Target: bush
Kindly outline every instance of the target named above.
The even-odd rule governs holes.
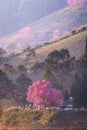
[[[23,110],[15,108],[7,110],[3,113],[2,118],[2,123],[3,125],[14,126],[29,126],[31,127],[38,126],[36,127],[40,126],[44,126],[49,125],[49,123],[51,119],[56,113],[56,111],[54,110],[49,109],[47,110],[36,110],[32,109],[28,110]]]
[[[39,62],[41,63],[37,62],[32,66],[31,67],[31,71],[36,72],[39,70],[45,69],[44,68],[45,65],[44,62]]]
[[[28,126],[26,125],[31,126],[31,124],[39,124],[39,121],[42,115],[42,111],[32,110],[34,109],[28,110],[22,110],[14,108],[14,109],[9,110],[4,112],[2,118],[2,124],[5,125],[12,125],[10,126],[15,125],[26,126],[24,125]]]
[[[18,109],[14,108],[10,109],[9,109],[4,112],[3,111],[2,120],[2,124],[5,125],[17,125],[18,124],[17,119],[17,113],[20,111]]]

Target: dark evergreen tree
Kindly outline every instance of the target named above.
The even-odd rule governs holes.
[[[44,64],[45,62],[44,73],[45,71],[44,77],[45,79],[50,80],[54,87],[55,86],[57,88],[62,89],[59,84],[61,84],[62,80],[62,76],[58,77],[60,75],[62,75],[62,73],[67,71],[69,74],[68,70],[70,70],[70,63],[71,59],[70,61],[71,58],[68,50],[67,49],[63,49],[59,51],[57,50],[52,51],[49,55],[48,53],[47,59],[46,57]],[[58,79],[59,77],[59,81]]]
[[[66,103],[69,99],[69,94],[66,89],[64,93],[64,99]]]
[[[69,50],[67,49],[63,49],[61,50],[62,56],[62,58],[69,58],[70,56]]]
[[[0,71],[0,98],[2,98],[7,97],[5,98],[11,97],[13,90],[13,84],[11,80],[7,77],[6,73],[1,70]]]
[[[81,82],[79,77],[77,73],[75,75],[75,80],[73,84],[72,82],[71,95],[74,99],[74,104],[76,107],[80,107],[81,106],[80,102],[81,92]]]
[[[86,107],[87,105],[87,78],[85,74],[82,75],[82,78],[77,75],[79,74],[76,74],[75,79],[75,81],[72,85],[71,94],[73,98],[74,96],[74,105],[77,107],[82,107],[80,106]]]
[[[16,90],[16,94],[17,98],[16,96],[17,99],[15,99],[19,102],[20,106],[21,104],[24,108],[26,103],[27,103],[26,99],[27,91],[28,86],[32,84],[32,80],[24,75],[25,74],[21,74],[16,80],[17,86]]]
[[[20,74],[25,73],[27,72],[27,68],[26,67],[22,65],[18,65],[16,68],[17,73],[22,73]]]
[[[87,78],[85,74],[82,76],[81,86],[81,90],[80,103],[81,106],[86,107],[87,105]]]

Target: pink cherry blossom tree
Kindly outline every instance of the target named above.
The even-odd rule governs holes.
[[[45,80],[40,80],[34,83],[30,86],[28,88],[27,96],[27,100],[28,102],[32,102],[36,108],[37,106],[38,108],[38,105],[42,107],[45,107],[43,106],[47,107],[58,106],[63,104],[63,96],[61,91],[54,88],[52,86],[50,82]]]

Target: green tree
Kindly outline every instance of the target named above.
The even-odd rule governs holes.
[[[75,80],[72,84],[71,93],[71,95],[74,99],[74,104],[76,107],[80,107],[80,103],[81,89],[81,82],[80,78],[76,72],[75,76]]]
[[[87,76],[83,74],[82,77],[78,76],[78,74],[76,74],[75,79],[75,81],[72,85],[71,94],[73,98],[74,96],[74,105],[78,107],[82,107],[80,106],[86,107],[87,105],[87,99],[86,101],[87,97]]]
[[[67,49],[63,49],[59,51],[57,50],[55,50],[49,54],[48,53],[47,59],[46,57],[44,64],[45,62],[44,77],[44,78],[48,80],[57,88],[61,89],[60,84],[59,86],[59,82],[62,82],[60,81],[59,80],[63,80],[61,79],[58,80],[58,73],[60,74],[62,72],[63,74],[63,70],[65,70],[66,68],[67,72],[70,68],[69,69],[70,65],[71,59],[70,61],[71,58],[68,50]]]
[[[28,102],[26,102],[26,98],[27,90],[28,86],[32,84],[32,80],[24,75],[25,74],[21,74],[16,80],[17,85],[16,94],[16,95],[18,99],[19,104],[20,104],[24,107],[26,106],[24,105]]]
[[[80,103],[81,106],[86,107],[87,105],[87,76],[84,74],[82,77],[81,86],[81,90]]]
[[[37,62],[32,66],[31,67],[31,71],[36,72],[39,70],[43,70],[45,65],[44,66],[44,62]]]
[[[62,55],[62,58],[69,58],[70,56],[69,50],[67,49],[63,49],[60,51]]]
[[[26,67],[22,65],[18,65],[16,68],[16,70],[17,72],[23,74],[21,73],[26,73],[27,72],[27,68]]]
[[[16,71],[15,70],[13,66],[14,65],[4,64],[2,68],[2,69],[4,72],[8,72],[12,73]]]
[[[7,77],[6,73],[1,70],[0,71],[0,98],[8,97],[6,98],[11,97],[13,89],[13,84],[11,80]]]

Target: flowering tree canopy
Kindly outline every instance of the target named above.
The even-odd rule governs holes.
[[[40,80],[42,81],[38,81],[32,84],[32,85],[28,87],[27,100],[28,102],[32,102],[34,105],[35,106],[41,105],[44,106],[51,106],[49,107],[53,106],[62,105],[63,103],[63,96],[61,91],[54,88],[52,86],[50,82],[45,80]]]

